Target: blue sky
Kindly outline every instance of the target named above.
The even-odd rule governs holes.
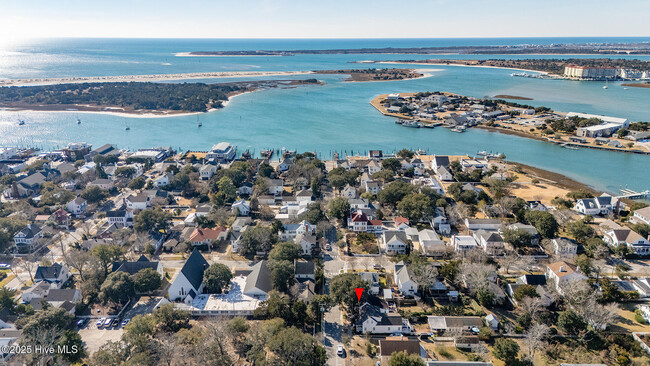
[[[650,36],[650,29],[647,25],[647,16],[650,12],[650,0],[621,0],[617,1],[591,0],[551,0],[541,1],[519,0],[419,0],[403,1],[373,0],[328,0],[324,1],[296,0],[233,0],[229,1],[169,0],[98,0],[0,0],[0,36],[6,40],[34,37],[176,37],[237,38],[395,38],[460,37],[526,37],[581,36]]]

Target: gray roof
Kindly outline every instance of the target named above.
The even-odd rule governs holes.
[[[406,244],[408,240],[406,236],[406,233],[403,231],[391,230],[393,231],[385,231],[384,233],[385,243],[390,243],[391,241],[398,240]]]
[[[41,228],[38,226],[34,224],[29,224],[18,233],[20,233],[24,234],[25,238],[28,239],[32,238],[36,235],[41,232]]]
[[[313,275],[315,272],[315,265],[313,261],[309,260],[310,261],[302,260],[297,260],[295,263],[295,275]]]
[[[147,259],[143,254],[137,261],[133,262],[122,261],[124,262],[114,262],[112,271],[114,272],[116,271],[125,272],[132,275],[144,269],[150,268],[156,271],[160,262],[152,262]]]
[[[18,181],[18,183],[31,187],[32,187],[45,183],[46,179],[44,175],[39,172],[37,172],[22,179]]]
[[[185,263],[181,270],[181,274],[183,274],[194,288],[198,289],[203,281],[203,277],[204,271],[208,268],[209,264],[197,249],[194,249],[190,256]]]
[[[407,266],[403,266],[398,270],[396,271],[396,275],[400,282],[400,283],[404,283],[410,281],[411,281],[410,274]]]
[[[260,261],[252,267],[252,272],[247,276],[245,287],[243,292],[245,293],[249,292],[254,289],[258,289],[263,291],[267,293],[272,290],[272,287],[270,271],[265,260]]]
[[[75,295],[79,290],[75,289],[50,289],[48,293],[45,298],[46,301],[51,302],[59,302],[68,301],[73,302]]]

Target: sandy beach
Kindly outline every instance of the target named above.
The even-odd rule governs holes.
[[[231,71],[229,72],[213,72],[191,73],[169,74],[135,75],[103,76],[93,77],[76,77],[54,78],[13,79],[4,79],[0,80],[0,86],[50,85],[55,84],[84,83],[117,82],[153,82],[169,80],[201,79],[224,78],[247,77],[286,76],[313,74],[312,71]]]

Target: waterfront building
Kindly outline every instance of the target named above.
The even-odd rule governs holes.
[[[220,142],[212,147],[210,151],[205,156],[206,160],[212,160],[218,162],[227,162],[232,161],[235,157],[235,148],[230,143],[226,142]]]
[[[564,74],[565,76],[583,79],[613,79],[617,77],[618,72],[616,68],[612,67],[593,67],[585,66],[569,65],[565,67]]]

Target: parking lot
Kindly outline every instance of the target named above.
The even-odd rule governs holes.
[[[123,329],[120,324],[116,327],[98,328],[95,323],[98,319],[90,319],[84,326],[79,329],[79,333],[82,339],[86,344],[87,352],[92,353],[98,350],[100,346],[110,341],[119,341],[123,333]]]

